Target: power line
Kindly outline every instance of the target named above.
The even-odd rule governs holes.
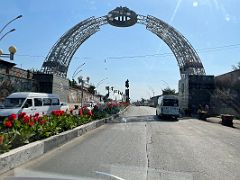
[[[113,60],[130,59],[142,58],[153,57],[161,57],[174,56],[172,52],[168,52],[164,53],[160,53],[150,54],[142,55],[126,56],[122,56],[108,57],[105,59],[109,60]],[[199,53],[206,53],[210,52],[221,51],[227,49],[239,48],[240,44],[240,43],[236,43],[238,44],[232,44],[221,46],[206,48],[196,49],[196,52]],[[20,54],[17,54],[14,56],[25,57],[43,58],[46,58],[46,56],[38,55]],[[83,59],[83,57],[79,57],[77,56],[73,58],[76,59]],[[85,59],[91,59],[91,57],[89,57]]]
[[[167,52],[165,53],[160,53],[145,55],[137,56],[139,55],[133,56],[121,56],[113,57],[109,57],[106,59],[112,60],[125,59],[142,58],[157,56],[157,57],[162,56],[160,57],[173,56],[175,55],[171,52]],[[220,46],[209,48],[196,49],[196,52],[199,53],[204,53],[209,52],[220,51],[224,49],[229,49],[238,48],[239,45],[240,47],[240,44],[232,44],[230,45]]]

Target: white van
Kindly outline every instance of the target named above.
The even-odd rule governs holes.
[[[164,95],[160,97],[159,96],[156,110],[156,115],[161,118],[162,117],[168,117],[176,119],[180,116],[179,110],[179,106],[178,97],[174,95]]]
[[[0,108],[0,120],[5,119],[3,118],[7,117],[12,114],[18,114],[22,112],[24,112],[28,115],[33,115],[36,113],[42,114],[43,113],[48,115],[49,113],[50,115],[53,110],[58,110],[60,109],[60,105],[59,96],[54,94],[41,93],[25,92],[18,92],[10,95],[6,98],[4,102],[3,107]]]

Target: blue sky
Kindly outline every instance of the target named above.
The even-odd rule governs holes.
[[[1,4],[0,19],[0,27],[21,13],[24,17],[12,23],[5,31],[15,28],[17,30],[5,37],[0,43],[0,48],[6,52],[10,45],[14,45],[18,48],[15,58],[16,65],[25,69],[40,69],[43,62],[53,44],[60,38],[62,34],[81,21],[91,16],[99,17],[105,15],[117,6],[126,6],[133,10],[138,14],[147,15],[152,15],[167,22],[183,34],[197,51],[208,75],[218,75],[230,71],[233,65],[240,61],[240,38],[239,33],[240,25],[239,0],[231,0],[225,1],[221,0],[137,0],[64,0],[4,0]],[[164,42],[155,35],[145,29],[143,25],[138,24],[127,28],[119,28],[108,25],[101,26],[101,30],[92,36],[85,42],[83,43],[74,56],[67,76],[71,78],[73,73],[79,65],[85,62],[86,64],[82,67],[83,71],[79,75],[85,77],[89,76],[91,83],[96,84],[103,79],[108,78],[100,85],[98,89],[101,93],[105,94],[104,86],[108,85],[113,86],[122,91],[124,90],[124,82],[128,78],[130,82],[130,91],[132,99],[148,98],[154,94],[160,94],[162,89],[167,86],[166,81],[171,88],[177,89],[177,85],[180,78],[177,62],[173,55],[167,56],[158,56],[143,58],[129,58],[118,60],[110,60],[109,57],[128,56],[135,56],[161,53],[172,53]]]

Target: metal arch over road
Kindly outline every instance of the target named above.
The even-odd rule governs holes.
[[[49,74],[54,74],[58,75],[62,77],[67,77],[68,69],[73,56],[82,43],[88,39],[93,34],[100,30],[100,26],[107,24],[119,27],[128,27],[138,23],[145,25],[147,30],[148,30],[155,34],[167,44],[175,56],[178,63],[180,72],[181,78],[183,78],[188,75],[205,75],[205,71],[203,66],[198,55],[194,49],[185,37],[174,28],[163,21],[155,17],[149,15],[145,16],[136,14],[134,11],[130,10],[126,7],[118,7],[111,11],[106,15],[99,18],[91,17],[81,22],[73,27],[64,34],[56,43],[51,49],[42,66],[42,72]]]

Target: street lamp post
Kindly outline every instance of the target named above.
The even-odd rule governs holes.
[[[84,82],[89,82],[90,78],[88,76],[85,81],[84,79],[83,81],[83,77],[81,76],[79,76],[78,79],[79,83],[81,83],[81,109],[83,106],[83,94]]]
[[[101,80],[96,84],[96,88],[100,86],[104,81],[108,79],[108,77],[105,78]]]
[[[77,67],[72,76],[72,79],[74,79],[82,71],[82,69],[80,69],[81,67],[84,66],[86,63],[84,63]],[[79,69],[80,69],[80,70]],[[79,71],[78,71],[79,70]]]
[[[4,54],[2,50],[0,50],[0,57],[7,57],[11,59],[9,60],[14,60],[14,55],[16,52],[16,47],[14,46],[10,46],[8,50],[9,50],[10,54]]]
[[[16,31],[16,29],[11,29],[11,30],[5,33],[0,39],[0,41],[8,34],[12,32]]]
[[[162,80],[159,81],[161,81],[167,85],[167,87],[168,89],[169,85],[166,81]]]
[[[0,31],[0,35],[6,27],[11,23],[16,20],[22,17],[22,15],[20,15],[10,21],[4,26],[3,27]]]

